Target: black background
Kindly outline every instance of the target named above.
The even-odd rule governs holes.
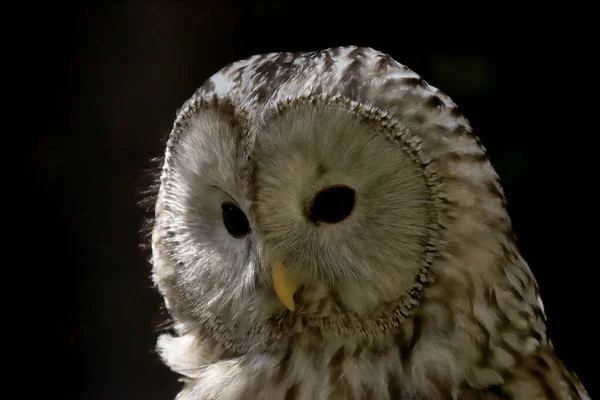
[[[538,280],[549,320],[549,330],[559,354],[578,374],[593,396],[596,386],[591,360],[596,353],[594,273],[597,262],[592,206],[594,202],[595,158],[584,154],[584,149],[595,151],[594,103],[584,97],[597,93],[586,88],[596,77],[581,68],[592,61],[595,50],[588,42],[589,35],[577,29],[586,10],[578,10],[575,17],[563,10],[532,10],[467,7],[440,11],[432,3],[426,11],[413,11],[396,1],[393,6],[371,2],[339,5],[307,1],[144,2],[84,3],[52,6],[24,16],[38,34],[21,53],[36,59],[33,84],[46,100],[44,109],[49,115],[33,136],[30,166],[36,224],[43,227],[43,239],[36,242],[37,250],[28,256],[48,294],[42,303],[57,312],[38,313],[49,319],[43,337],[51,344],[47,360],[53,360],[43,374],[61,389],[59,397],[91,399],[172,399],[179,386],[174,375],[161,365],[153,351],[157,328],[160,323],[160,299],[151,286],[148,253],[139,248],[144,210],[137,205],[147,181],[144,170],[152,166],[150,159],[161,155],[177,109],[205,79],[229,62],[262,52],[312,50],[339,45],[366,45],[388,53],[450,95],[461,108],[484,143],[503,181],[520,247]]]

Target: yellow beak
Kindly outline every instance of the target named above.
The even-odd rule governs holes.
[[[295,311],[294,294],[298,287],[297,281],[290,275],[289,271],[285,268],[281,262],[275,262],[272,267],[272,277],[274,289],[278,297],[285,307],[291,311]]]

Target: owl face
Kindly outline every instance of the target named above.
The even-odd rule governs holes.
[[[425,262],[425,248],[428,242],[432,208],[426,177],[413,150],[400,140],[394,140],[379,119],[355,115],[344,105],[325,102],[319,105],[298,101],[269,113],[261,124],[255,124],[239,115],[228,113],[217,104],[202,110],[189,122],[172,155],[172,174],[165,192],[171,203],[171,220],[178,226],[170,232],[171,255],[177,266],[173,278],[177,301],[185,309],[203,313],[207,308],[219,315],[243,315],[249,305],[263,304],[261,309],[306,312],[311,309],[312,292],[333,292],[342,297],[339,301],[344,305],[360,304],[359,308],[376,307],[380,301],[391,301],[414,284],[415,277]],[[347,287],[353,289],[360,285],[369,295],[355,302],[356,292],[342,290]]]
[[[356,331],[367,331],[384,320],[391,326],[397,323],[390,315],[406,315],[416,303],[432,259],[446,249],[460,267],[466,263],[458,257],[460,245],[471,241],[470,260],[498,253],[487,245],[507,219],[497,184],[497,177],[465,120],[448,97],[425,83],[419,76],[386,55],[370,49],[350,47],[298,54],[286,53],[257,56],[231,64],[216,74],[185,104],[176,121],[165,154],[153,234],[153,276],[175,320],[188,327],[207,326],[219,336],[224,329],[246,338],[245,328],[269,325],[293,313],[321,325],[323,316],[334,318],[340,331],[357,322]],[[372,316],[372,321],[356,322],[355,314]],[[465,211],[458,224],[456,216]]]

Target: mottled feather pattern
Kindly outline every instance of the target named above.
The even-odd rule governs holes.
[[[451,99],[388,55],[369,48],[348,46],[311,52],[261,54],[231,64],[209,78],[180,109],[167,145],[156,206],[152,243],[154,280],[176,324],[174,334],[160,336],[158,347],[164,362],[187,381],[177,399],[590,399],[579,379],[556,357],[546,331],[546,320],[537,283],[516,245],[501,183],[479,139]],[[303,219],[303,205],[319,187],[341,182],[356,188],[361,195],[352,219],[339,226],[313,227]],[[300,275],[304,283],[295,296],[298,309],[292,313],[280,304],[272,289],[268,263],[279,258]],[[241,240],[230,238],[221,226],[219,205],[232,198],[247,215],[255,233]]]

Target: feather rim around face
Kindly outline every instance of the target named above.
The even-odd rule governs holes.
[[[349,335],[371,337],[383,334],[395,328],[405,319],[411,315],[411,310],[419,305],[420,295],[427,281],[428,269],[435,260],[441,228],[439,213],[439,181],[433,164],[423,153],[420,142],[399,120],[388,117],[387,113],[372,106],[366,106],[355,101],[339,96],[328,98],[324,96],[305,96],[277,105],[267,112],[265,120],[275,118],[295,106],[301,104],[309,104],[316,107],[331,107],[343,111],[378,130],[385,138],[398,144],[399,150],[407,154],[421,169],[430,191],[432,217],[429,230],[429,241],[425,248],[425,262],[409,290],[399,296],[397,300],[381,306],[369,316],[364,315],[358,316],[350,312],[342,312],[329,317],[310,317],[294,313],[288,313],[264,324],[258,324],[242,338],[229,331],[216,315],[205,315],[198,321],[201,329],[235,353],[243,353],[249,350],[248,344],[254,342],[254,346],[264,346],[277,340],[284,335],[294,335],[297,330],[299,321],[306,328],[317,328],[331,334],[345,336]],[[187,121],[204,108],[221,107],[225,104],[228,109],[226,100],[214,98],[210,101],[198,99],[190,103],[181,111],[169,141],[172,147],[184,129]],[[158,270],[167,267],[160,260],[160,235],[154,237],[154,280],[169,305],[169,288],[164,285]],[[169,157],[164,159],[161,193],[168,189],[169,173]]]

